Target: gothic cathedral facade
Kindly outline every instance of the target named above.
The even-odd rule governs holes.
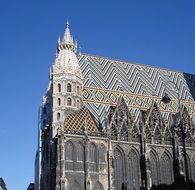
[[[195,182],[195,130],[195,75],[178,72],[132,63],[125,62],[86,54],[77,54],[77,45],[70,32],[69,22],[67,23],[63,38],[58,40],[55,62],[50,70],[48,89],[43,97],[39,112],[39,139],[35,165],[35,190],[120,190],[124,189],[129,190],[150,189],[156,186],[164,184],[170,185],[182,180],[188,183]],[[161,101],[163,95],[166,101]]]

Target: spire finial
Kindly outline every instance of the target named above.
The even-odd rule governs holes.
[[[71,44],[73,44],[72,37],[70,31],[69,22],[67,19],[66,26],[63,40]]]
[[[70,24],[69,26],[69,20],[67,18],[66,24],[66,28],[69,28]]]

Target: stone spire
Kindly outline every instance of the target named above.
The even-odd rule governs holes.
[[[65,31],[63,39],[63,42],[69,44],[74,45],[72,37],[70,31],[70,26],[68,20],[67,21]]]
[[[55,63],[53,69],[54,73],[65,73],[73,75],[80,78],[81,79],[83,79],[80,68],[78,63],[77,54],[76,56],[77,50],[77,42],[74,42],[73,39],[72,35],[71,35],[69,22],[67,20],[65,31],[62,40],[58,39],[57,48],[57,53]]]
[[[71,113],[78,110],[82,107],[82,96],[83,78],[79,64],[77,56],[77,47],[76,42],[74,43],[72,35],[71,36],[69,21],[66,24],[64,35],[61,39],[59,37],[57,44],[56,58],[52,67],[52,98],[53,96],[52,105],[52,114],[53,122],[52,120],[53,132],[53,136],[57,135],[57,130],[62,126],[66,117]]]

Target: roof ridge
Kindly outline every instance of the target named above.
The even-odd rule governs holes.
[[[105,59],[112,61],[115,61],[125,63],[136,65],[144,67],[148,67],[161,70],[166,71],[177,73],[183,74],[184,73],[195,76],[195,74],[190,73],[186,72],[179,71],[173,70],[166,68],[164,68],[156,66],[150,65],[139,63],[132,61],[119,59],[115,58],[117,59],[111,57],[101,56],[96,55],[92,54],[84,53],[79,54],[82,55],[89,56],[93,57]]]

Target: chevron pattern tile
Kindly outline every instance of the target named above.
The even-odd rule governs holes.
[[[176,113],[178,106],[178,94],[183,103],[187,108],[194,121],[195,119],[195,75],[180,72],[176,72],[158,68],[138,64],[119,61],[101,57],[84,54],[79,56],[79,62],[84,78],[84,84],[83,97],[86,104],[95,117],[102,122],[104,118],[105,112],[109,109],[109,105],[116,105],[119,96],[123,96],[132,113],[138,118],[139,109],[145,110],[149,108],[153,100],[157,102],[160,109],[164,114],[167,120],[170,113]],[[166,90],[170,97],[173,101],[170,104],[166,105],[161,102],[161,99]],[[165,88],[165,83],[167,84]],[[179,94],[177,91],[178,88]]]

